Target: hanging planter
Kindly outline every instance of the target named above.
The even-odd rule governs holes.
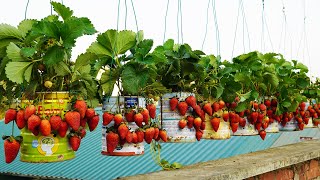
[[[136,111],[139,109],[136,107],[145,107],[145,99],[140,97],[134,96],[129,96],[125,97],[110,97],[105,99],[103,103],[103,109],[104,113],[103,117],[104,121],[103,120],[102,135],[102,155],[123,156],[127,156],[144,155],[144,143],[143,138],[137,138],[136,140],[132,140],[132,137],[131,138],[131,142],[128,141],[130,135],[131,137],[133,133],[129,134],[127,139],[123,142],[118,143],[113,152],[109,152],[107,143],[108,131],[107,133],[108,128],[113,127],[115,123],[115,121],[110,122],[107,126],[107,114],[111,114],[113,115],[119,114],[123,117],[123,121],[127,122],[128,128],[137,136],[137,131],[143,132],[139,130],[139,126],[132,120],[134,115],[128,116],[127,114],[134,111]],[[142,123],[145,124],[145,122]]]
[[[6,87],[5,91],[8,95],[8,102],[17,106],[6,111],[5,124],[12,122],[16,124],[21,131],[22,138],[21,147],[21,161],[38,163],[45,162],[52,162],[68,160],[75,157],[75,153],[79,148],[81,143],[81,139],[84,138],[87,130],[93,131],[99,123],[99,117],[93,108],[96,104],[95,98],[97,86],[95,79],[95,75],[91,73],[91,67],[90,63],[97,58],[94,54],[88,53],[79,55],[73,63],[71,60],[71,53],[72,49],[75,45],[76,39],[84,35],[93,35],[96,31],[89,19],[84,17],[80,18],[73,16],[73,11],[60,3],[50,2],[57,15],[51,15],[40,20],[23,20],[17,28],[6,24],[1,24],[1,29],[10,41],[6,41],[5,52],[6,64],[1,71],[8,78],[5,80]],[[88,99],[88,105],[84,99]]]
[[[162,128],[166,129],[167,133],[168,141],[166,142],[195,142],[196,140],[195,132],[195,128],[192,126],[181,129],[179,126],[179,121],[182,119],[187,119],[187,116],[191,116],[192,114],[192,109],[187,106],[189,105],[186,105],[186,112],[185,112],[181,114],[178,108],[171,109],[170,102],[171,98],[175,98],[180,101],[184,102],[186,98],[193,95],[192,93],[182,92],[175,92],[171,93],[167,93],[162,96],[162,109],[161,113],[162,119]]]
[[[21,130],[21,136],[23,137],[23,141],[21,144],[21,151],[20,160],[26,162],[40,163],[43,162],[54,162],[67,160],[75,158],[75,153],[69,145],[68,137],[62,137],[57,134],[51,134],[47,136],[40,134],[36,135],[32,132],[26,127]],[[34,106],[38,116],[44,115],[48,117],[59,114],[63,116],[68,109],[70,109],[70,98],[68,92],[53,92],[51,93],[38,93],[38,96],[41,100],[38,105]],[[28,100],[22,100],[22,106],[28,106],[29,104],[33,104],[33,102]]]

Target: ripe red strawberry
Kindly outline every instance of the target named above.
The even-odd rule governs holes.
[[[147,124],[149,123],[149,117],[150,119],[149,115],[149,111],[147,109],[143,109],[141,112],[141,113],[143,117],[143,123],[144,121],[146,125]]]
[[[58,130],[61,124],[62,120],[60,116],[56,115],[52,116],[51,116],[49,121],[51,125],[51,129],[54,130]]]
[[[229,112],[228,111],[224,111],[222,117],[225,122],[227,122],[229,119]]]
[[[235,108],[237,107],[237,103],[236,102],[232,102],[230,106],[230,108],[234,109]]]
[[[33,105],[28,105],[30,106],[26,107],[24,115],[25,116],[25,120],[26,120],[32,115],[36,113],[36,107]]]
[[[24,118],[24,110],[20,109],[17,113],[16,118],[15,120],[18,128],[21,129],[25,127],[26,126],[26,122],[27,122]]]
[[[196,133],[196,138],[199,142],[200,141],[203,135],[203,134],[202,130],[197,130]]]
[[[67,123],[73,130],[77,131],[79,129],[80,125],[80,113],[76,111],[68,111],[65,115],[65,119]]]
[[[270,123],[265,122],[263,124],[262,122],[262,127],[263,129],[267,129],[267,128],[269,124]]]
[[[267,115],[270,117],[274,116],[273,115],[273,111],[269,109],[268,111],[267,109]]]
[[[162,129],[160,129],[159,133],[159,137],[160,137],[162,141],[167,142],[167,134],[166,130]]]
[[[85,128],[88,120],[86,117],[80,120],[80,126],[84,128]]]
[[[58,132],[59,136],[63,138],[64,137],[65,137],[68,130],[68,126],[67,122],[63,121],[62,121],[58,130]]]
[[[86,135],[86,131],[85,128],[80,128],[79,133],[79,134],[82,140]]]
[[[245,127],[246,123],[246,120],[244,118],[240,118],[239,120],[239,124],[241,127]]]
[[[262,122],[265,123],[269,123],[270,119],[268,116],[265,116]]]
[[[265,130],[261,130],[260,132],[259,130],[259,134],[262,140],[264,140],[266,136],[266,131]]]
[[[194,126],[197,130],[198,129],[200,128],[202,122],[201,118],[198,117],[194,119]]]
[[[151,143],[154,136],[154,134],[155,132],[153,127],[150,127],[146,129],[145,132],[144,138],[146,142],[146,143],[150,144]]]
[[[242,111],[238,113],[239,116],[243,118],[245,113],[245,111]]]
[[[80,113],[80,118],[83,119],[85,117],[87,108],[86,102],[82,100],[77,100],[74,105],[73,107]]]
[[[137,142],[138,144],[138,136],[136,132],[132,132],[132,143],[136,144]]]
[[[213,112],[217,112],[220,108],[220,106],[218,102],[214,102],[212,105]]]
[[[298,123],[302,123],[303,119],[301,117],[297,116],[295,118]]]
[[[31,132],[32,131],[36,128],[41,124],[41,120],[39,116],[35,115],[31,115],[28,120],[28,128]]]
[[[302,102],[299,104],[300,110],[304,111],[306,106],[306,103],[304,102]]]
[[[4,140],[4,145],[5,161],[6,163],[10,163],[14,161],[16,157],[19,152],[20,148],[20,142],[16,140],[12,137],[10,137],[5,139]]]
[[[274,118],[273,117],[269,117],[269,124],[274,123]]]
[[[90,119],[88,120],[88,124],[90,132],[92,132],[94,129],[95,131],[95,129],[99,123],[99,118],[100,120],[99,115],[95,115]]]
[[[41,120],[41,122],[39,128],[40,133],[44,136],[47,136],[51,134],[51,125],[49,121],[50,120],[45,119]]]
[[[174,111],[176,108],[179,102],[177,98],[171,98],[169,102],[171,111]]]
[[[260,131],[259,130],[261,129],[262,123],[258,122],[254,124],[256,125],[255,126],[256,130]]]
[[[222,100],[220,100],[219,103],[219,109],[223,109],[225,106],[225,102]]]
[[[252,112],[251,114],[251,118],[254,123],[257,121],[258,117],[258,112]]]
[[[268,99],[264,101],[264,104],[267,106],[265,107],[269,107],[267,108],[271,107],[271,101]]]
[[[190,130],[193,126],[194,122],[194,117],[192,116],[187,116],[187,125]]]
[[[188,122],[184,119],[181,119],[178,123],[178,125],[180,129],[184,129],[186,127],[187,123]]]
[[[202,121],[205,121],[205,112],[202,110],[201,110],[199,115]]]
[[[108,112],[104,112],[103,115],[103,126],[106,126],[114,119],[114,115],[113,114]]]
[[[159,128],[158,127],[154,127],[154,137],[152,138],[157,139],[158,139],[159,135]]]
[[[203,120],[200,127],[200,130],[205,130],[206,124]]]
[[[267,108],[265,104],[259,104],[259,109],[262,111],[266,111]]]
[[[304,128],[304,124],[302,123],[298,123],[298,126],[299,130],[303,130]]]
[[[191,95],[192,96],[188,96],[185,100],[186,103],[193,108],[197,105],[197,101],[195,97]]]
[[[10,109],[7,110],[5,114],[5,124],[7,124],[12,121],[16,119],[16,117],[17,113],[15,109],[10,108]]]
[[[203,110],[201,109],[200,105],[196,105],[194,109],[193,107],[194,112],[199,116],[201,115]]]
[[[125,118],[127,122],[134,122],[134,119],[133,118],[135,114],[135,110],[131,109],[130,111],[125,113]]]
[[[69,143],[71,147],[73,150],[73,151],[77,151],[80,146],[81,140],[82,139],[78,136],[74,135],[75,136],[71,136],[69,139]]]
[[[143,142],[144,138],[144,132],[138,129],[137,131],[136,129],[136,133],[138,137],[138,143],[139,143]]]
[[[33,136],[38,136],[39,134],[39,126],[35,127],[31,132],[35,135]]]
[[[181,115],[184,116],[186,113],[188,109],[188,104],[185,102],[180,102],[177,107]]]
[[[238,129],[239,123],[231,123],[231,128],[233,133],[235,133]]]
[[[95,116],[95,114],[96,114],[94,109],[92,108],[88,108],[85,113],[85,117],[89,119]]]
[[[213,112],[212,108],[210,103],[206,103],[203,107],[202,109],[210,116],[212,116]]]
[[[125,139],[127,134],[129,131],[129,129],[125,123],[121,123],[119,127],[118,128],[118,132],[120,136],[120,139]]]
[[[149,112],[150,117],[153,119],[156,117],[156,106],[153,104],[149,104],[148,103],[147,108]]]
[[[214,131],[217,132],[219,128],[220,123],[220,119],[216,117],[215,117],[211,119],[210,122]]]
[[[306,118],[303,118],[304,123],[307,125],[309,122],[309,118],[305,117]]]
[[[258,113],[257,123],[258,122],[262,122],[262,121],[264,118],[264,114],[262,113]]]
[[[111,132],[108,133],[106,137],[107,145],[107,151],[112,155],[114,151],[118,145],[120,141],[119,135],[118,134],[111,131]]]
[[[133,139],[133,134],[129,131],[128,130],[126,137],[125,138],[127,143],[131,143]]]
[[[114,119],[114,124],[118,126],[119,124],[120,126],[121,122],[123,122],[123,118],[121,114],[116,114],[113,119]]]
[[[253,102],[253,108],[256,110],[258,110],[259,106],[260,105],[256,102]]]
[[[137,125],[137,126],[142,127],[143,126],[142,122],[144,121],[143,116],[141,113],[137,113],[136,115],[135,113],[133,120],[134,118],[134,120]]]

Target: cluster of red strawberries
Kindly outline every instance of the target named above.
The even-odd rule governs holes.
[[[153,104],[148,104],[146,108],[130,109],[125,111],[123,118],[122,113],[118,113],[114,114],[107,111],[103,113],[103,125],[108,126],[113,120],[114,125],[106,129],[108,134],[107,133],[106,139],[107,145],[107,149],[110,154],[112,154],[118,145],[122,145],[125,143],[140,143],[144,141],[149,144],[151,143],[153,139],[157,141],[161,139],[165,142],[167,141],[167,134],[165,130],[160,128],[154,123],[149,123],[151,122],[150,118],[155,120],[156,116],[156,106]],[[133,131],[128,127],[128,123],[132,123],[134,122],[139,128]]]
[[[43,136],[48,136],[52,134],[57,135],[61,137],[65,137],[68,131],[70,132],[68,135],[70,145],[74,151],[77,151],[80,145],[82,139],[86,134],[86,125],[88,125],[90,131],[93,131],[97,126],[99,122],[99,116],[93,108],[87,108],[86,102],[82,100],[77,100],[73,105],[73,110],[69,111],[65,113],[64,118],[59,115],[45,116],[41,116],[36,112],[36,108],[34,105],[30,105],[23,109],[15,110],[17,109],[7,109],[5,116],[5,124],[15,121],[18,128],[21,129],[26,128],[30,131],[36,136],[40,134]]]
[[[178,101],[180,100],[176,97],[172,97],[169,101],[169,103],[171,111],[175,111],[177,109],[181,116],[185,116],[190,106],[192,109],[192,114],[194,115],[188,115],[187,117],[183,117],[180,121],[179,119],[178,125],[180,129],[184,129],[186,126],[190,129],[194,127],[196,131],[195,137],[199,142],[202,137],[203,133],[203,131],[205,128],[205,114],[208,114],[209,116],[213,116],[210,121],[213,128],[216,132],[218,130],[220,122],[220,119],[215,115],[213,114],[215,113],[224,108],[225,108],[225,102],[221,100],[212,104],[208,102],[198,104],[196,99],[193,95],[189,95],[184,101]]]
[[[318,119],[318,118],[320,114],[320,108],[319,110],[320,104],[317,104],[309,105],[307,109],[306,107],[306,103],[305,102],[301,102],[295,112],[293,112],[293,115],[298,125],[298,127],[301,131],[302,130],[304,129],[304,125],[306,125],[308,124],[310,119],[312,120],[314,119]],[[316,126],[318,125],[317,122],[319,121],[314,121],[314,122]]]

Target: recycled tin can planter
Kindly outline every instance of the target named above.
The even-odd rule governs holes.
[[[281,122],[279,125],[279,130],[282,131],[294,131],[298,129],[296,120],[293,118],[291,120],[287,122],[285,126],[282,126]]]
[[[54,137],[53,135],[45,136],[40,135],[36,136],[30,131],[25,128],[21,129],[21,136],[23,137],[23,141],[21,144],[21,153],[20,160],[24,162],[41,163],[53,162],[69,160],[75,158],[75,153],[69,145],[68,138],[66,137],[63,138],[59,136]],[[69,101],[70,101],[68,92],[54,92],[50,93],[37,93],[39,97],[40,101],[36,107],[38,116],[44,114],[48,116],[54,114],[64,114],[65,110],[69,109]],[[32,100],[22,100],[22,105],[28,104],[32,103]]]
[[[243,118],[246,120],[246,123],[244,127],[243,127],[239,125],[237,130],[234,134],[230,129],[231,135],[236,136],[250,136],[257,135],[259,134],[257,130],[255,128],[253,124],[250,124],[246,117]]]
[[[108,127],[104,126],[102,128],[102,149],[101,154],[105,155],[116,156],[130,156],[143,155],[144,153],[144,142],[138,143],[125,143],[122,145],[118,145],[116,149],[114,150],[112,154],[110,154],[107,150],[107,143],[106,136],[107,138],[106,128]],[[130,129],[136,129],[139,127],[133,122],[127,124]]]
[[[230,124],[229,122],[225,122],[222,118],[220,118],[220,122],[218,131],[217,132],[213,130],[212,126],[210,122],[209,116],[207,115],[206,114],[206,119],[205,124],[206,122],[205,131],[204,129],[202,139],[211,139],[218,140],[229,139],[231,137],[230,128]]]
[[[191,95],[193,95],[192,93],[184,92],[175,92],[173,93],[167,93],[162,96],[162,110],[161,114],[162,118],[162,128],[164,128],[167,132],[168,141],[166,142],[174,142],[176,143],[181,142],[185,143],[186,142],[195,142],[196,140],[195,134],[195,130],[194,128],[188,129],[190,128],[179,129],[178,124],[179,120],[192,114],[190,112],[191,109],[188,110],[185,116],[181,116],[178,111],[171,111],[169,103],[170,98],[175,97],[180,98],[178,99],[183,100],[186,98]]]
[[[143,155],[144,153],[144,142],[138,143],[125,143],[122,145],[118,145],[116,149],[114,150],[112,154],[110,154],[107,150],[107,143],[106,139],[107,135],[106,128],[114,125],[114,124],[113,120],[108,126],[102,126],[102,149],[101,153],[102,155],[115,156],[130,156]],[[103,111],[113,112],[114,113],[120,110],[121,112],[126,109],[131,109],[135,107],[139,104],[139,107],[145,107],[145,100],[146,99],[135,96],[123,96],[119,97],[114,96],[104,99],[103,104]],[[131,130],[135,130],[139,127],[133,122],[128,122],[128,126]]]
[[[268,133],[278,133],[279,131],[279,123],[276,121],[272,122],[274,123],[269,124],[267,128],[264,130]]]
[[[21,130],[21,134],[23,138],[23,141],[21,145],[21,151],[20,160],[24,162],[38,163],[42,163],[55,162],[69,160],[75,158],[75,153],[69,145],[68,138],[66,137],[62,138],[59,136],[54,137],[53,135],[45,136],[40,135],[36,136],[34,136],[32,132],[25,128]]]

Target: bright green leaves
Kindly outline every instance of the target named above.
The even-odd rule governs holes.
[[[105,72],[101,75],[100,84],[102,88],[102,89],[105,93],[105,95],[110,96],[111,96],[112,92],[113,92],[114,86],[116,82],[118,79],[119,74],[117,74],[118,71],[112,69],[110,70],[105,70]]]
[[[25,47],[26,48],[22,48],[21,51],[21,55],[26,58],[30,58],[31,57],[36,53],[36,49],[35,48]]]
[[[124,88],[127,95],[135,95],[142,91],[140,90],[143,88],[147,85],[147,82],[149,77],[149,73],[148,69],[144,69],[144,68],[131,65],[127,65],[129,66],[125,66],[122,72],[121,77],[123,88]]]
[[[118,32],[115,30],[109,30],[97,36],[97,42],[94,43],[89,47],[88,52],[90,52],[94,53],[99,56],[104,55],[112,57],[123,54],[126,52],[136,44],[136,34],[132,31],[126,30]]]
[[[60,3],[55,2],[51,2],[51,4],[53,7],[55,11],[56,12],[65,20],[69,19],[73,14],[73,11],[69,8],[65,6]]]
[[[32,28],[32,26],[38,21],[34,20],[27,19],[22,21],[21,21],[18,26],[18,28],[23,35],[24,38],[27,34]]]
[[[75,71],[79,70],[81,67],[91,64],[91,62],[92,62],[97,59],[97,56],[95,54],[91,53],[86,53],[79,55],[76,60],[75,65]]]
[[[10,62],[6,65],[6,69],[5,67],[7,77],[12,81],[19,84],[22,84],[25,79],[28,82],[30,82],[32,69],[32,62]]]
[[[13,43],[10,43],[7,47],[7,51],[6,51],[8,58],[12,60],[13,61],[24,61],[24,59],[21,55],[21,50],[18,46]]]
[[[4,39],[13,38],[22,39],[24,35],[23,33],[16,28],[10,25],[6,24],[0,24],[0,40]]]
[[[53,65],[57,63],[59,63],[59,62],[64,60],[65,53],[64,49],[58,46],[54,46],[52,47],[51,47],[43,57],[44,63],[47,65]]]

